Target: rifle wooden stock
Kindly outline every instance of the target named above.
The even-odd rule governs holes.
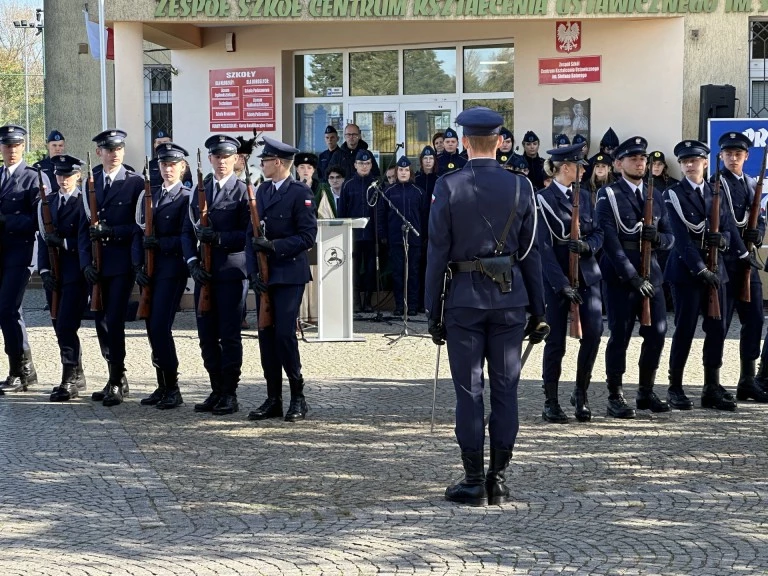
[[[98,212],[98,206],[95,189],[93,173],[90,161],[90,154],[89,152],[87,157],[88,169],[88,174],[87,187],[89,203],[90,217],[90,225],[94,226],[99,223]],[[95,269],[100,275],[102,267],[102,243],[100,239],[92,240],[92,261]],[[101,311],[103,307],[100,280],[92,286],[91,301],[90,311]]]
[[[720,180],[719,159],[718,164],[711,208],[709,232],[719,232],[720,222],[720,195],[721,193]],[[714,319],[721,319],[721,312],[719,300],[719,289],[713,286],[709,289],[708,316]],[[715,274],[718,274],[718,253],[719,247],[718,246],[708,247],[707,264],[708,269]]]
[[[580,230],[579,226],[580,220],[580,176],[578,166],[576,180],[572,186],[573,193],[570,235],[570,240],[579,240],[580,234]],[[576,302],[571,302],[570,309],[571,320],[570,329],[570,336],[579,339],[582,337],[582,329],[580,317],[580,305]],[[578,291],[579,285],[579,263],[580,253],[569,252],[569,280],[571,287]]]
[[[768,146],[765,146],[760,173],[756,186],[753,199],[751,204],[747,229],[757,229],[762,195],[763,181],[765,177],[766,167],[766,162],[768,159]],[[743,279],[740,300],[746,302],[751,302],[751,279],[752,267],[748,266],[743,273]],[[747,250],[751,253],[754,247],[753,242],[748,242],[746,245]]]
[[[200,227],[206,227],[209,225],[208,208],[204,187],[204,183],[201,165],[201,154],[199,148],[197,157],[198,163],[197,172],[198,182],[197,186],[198,200],[198,204],[200,216]],[[199,295],[198,306],[198,315],[201,316],[211,311],[212,306],[211,291],[210,284],[202,284]],[[210,274],[212,266],[212,249],[210,244],[205,243],[201,243],[201,264],[203,269]]]
[[[254,191],[251,180],[249,168],[246,161],[246,181],[251,223],[253,230],[253,237],[258,238],[262,235],[261,223]],[[270,327],[274,324],[273,313],[271,301],[268,291],[263,291],[260,296],[258,319],[258,329],[264,329]],[[269,281],[269,272],[267,256],[265,252],[257,252],[257,258],[260,277],[266,285]]]
[[[144,180],[145,184],[144,197],[144,210],[145,238],[154,235],[153,214],[153,206],[150,180],[148,172],[148,159],[145,157]],[[152,286],[152,281],[141,289],[141,295],[137,315],[139,319],[146,319],[150,318],[152,297],[153,293]],[[154,249],[150,248],[145,248],[145,271],[151,280],[154,275]]]
[[[644,206],[643,227],[653,225],[653,199],[654,187],[652,166],[650,167],[648,182]],[[652,243],[648,240],[641,240],[641,248],[640,252],[641,260],[641,268],[640,273],[643,279],[650,281],[651,269]],[[641,319],[641,326],[651,326],[651,312],[650,299],[647,295],[642,298]]]
[[[59,275],[60,269],[59,252],[58,248],[47,246],[52,277],[55,279],[55,285],[51,294],[50,315],[53,320],[57,319],[60,297],[59,287],[61,280]],[[37,165],[38,184],[44,232],[48,234],[56,233],[53,225],[50,205],[46,195],[46,190],[43,181],[41,167]]]

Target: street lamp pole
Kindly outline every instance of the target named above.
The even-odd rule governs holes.
[[[29,72],[28,68],[29,62],[29,46],[27,42],[26,33],[28,29],[36,29],[39,36],[43,31],[43,23],[42,18],[43,12],[40,8],[36,13],[36,21],[32,21],[22,20],[13,22],[14,27],[24,31],[24,72],[25,94],[25,107],[26,129],[29,136],[26,140],[26,151],[31,152],[32,129],[30,123],[29,88]]]

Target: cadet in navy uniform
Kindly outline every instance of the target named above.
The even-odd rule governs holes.
[[[320,153],[318,158],[317,175],[320,182],[327,182],[328,176],[328,170],[333,166],[330,162],[332,155],[338,148],[338,141],[339,139],[337,130],[332,125],[328,125],[325,129],[324,136],[327,147],[327,149]]]
[[[656,395],[653,389],[667,330],[665,303],[662,288],[662,272],[657,259],[657,251],[670,249],[675,242],[662,198],[653,194],[653,226],[643,226],[643,217],[647,191],[642,182],[647,162],[647,142],[644,138],[635,136],[621,143],[615,151],[617,161],[621,168],[622,176],[618,181],[605,186],[598,191],[596,209],[598,225],[604,232],[603,252],[599,262],[606,285],[606,307],[611,335],[607,344],[605,357],[608,392],[608,415],[618,418],[634,418],[636,414],[627,404],[623,394],[623,375],[626,370],[626,353],[636,320],[640,317],[644,297],[650,300],[651,325],[639,327],[639,334],[643,339],[639,361],[639,384],[635,407],[656,412],[668,412],[669,406]],[[641,277],[640,249],[642,240],[650,241],[652,246],[650,279]]]
[[[404,316],[404,297],[407,296],[408,316],[417,316],[418,303],[419,270],[421,251],[421,231],[423,227],[421,218],[425,211],[426,198],[424,192],[412,182],[411,162],[405,155],[397,161],[396,183],[385,190],[384,194],[409,222],[420,236],[417,236],[411,229],[408,233],[408,283],[405,287],[404,271],[405,267],[405,255],[402,226],[404,225],[402,218],[396,214],[386,201],[381,201],[380,234],[388,241],[395,302],[394,316]]]
[[[467,161],[458,151],[458,134],[454,129],[450,128],[445,130],[443,143],[444,149],[442,153],[437,156],[437,171],[438,175],[443,175],[463,168]]]
[[[38,221],[41,236],[37,254],[38,270],[43,282],[49,307],[54,287],[58,289],[58,310],[56,319],[52,320],[60,352],[62,375],[60,386],[54,388],[50,396],[52,402],[67,401],[78,396],[85,388],[85,380],[80,363],[81,357],[81,344],[78,335],[83,311],[87,305],[88,287],[80,266],[78,239],[84,211],[81,192],[77,185],[81,174],[83,161],[67,154],[51,158],[59,186],[58,192],[47,194],[54,232],[49,234],[44,231],[42,212],[42,204],[38,202]],[[58,252],[58,278],[53,276],[48,248],[55,248]]]
[[[524,135],[523,142],[524,153],[523,158],[526,162],[529,170],[528,177],[531,181],[535,190],[539,190],[543,188],[544,176],[544,159],[540,157],[538,153],[540,144],[539,137],[533,131],[529,131]]]
[[[46,147],[49,154],[39,162],[39,165],[49,178],[51,185],[51,191],[54,192],[58,191],[59,185],[55,176],[53,158],[57,156],[62,156],[66,154],[65,149],[65,139],[62,133],[57,130],[52,130],[49,134],[46,140]]]
[[[603,330],[600,282],[602,277],[595,256],[603,245],[603,231],[597,226],[589,188],[579,188],[579,238],[570,238],[574,192],[574,185],[580,177],[582,167],[585,163],[581,143],[568,147],[549,150],[550,157],[545,163],[545,170],[552,178],[552,183],[537,194],[541,216],[538,234],[545,286],[546,320],[551,329],[544,348],[543,369],[543,385],[546,399],[542,417],[549,422],[564,423],[567,419],[558,402],[558,388],[568,332],[568,315],[572,302],[579,305],[582,334],[579,347],[575,389],[571,398],[577,420],[590,421],[591,415],[587,393]],[[570,253],[578,254],[579,262],[578,288],[572,287],[568,277]]]
[[[554,144],[555,148],[562,148],[571,146],[571,142],[568,136],[562,133],[556,136],[554,140]]]
[[[675,312],[675,330],[672,340],[670,356],[668,400],[672,408],[689,411],[693,405],[683,391],[683,376],[699,317],[703,317],[702,328],[705,334],[703,346],[704,386],[701,398],[702,407],[731,411],[736,409],[735,398],[721,386],[719,373],[723,358],[724,342],[726,335],[726,284],[729,280],[726,266],[719,265],[716,272],[710,271],[706,266],[708,248],[732,253],[734,258],[743,260],[742,266],[750,266],[749,255],[733,221],[726,203],[721,200],[719,232],[711,232],[709,226],[713,196],[711,187],[704,179],[710,150],[704,143],[687,139],[675,146],[674,153],[681,165],[684,177],[679,183],[667,189],[664,194],[668,212],[675,237],[675,245],[667,263],[664,276],[671,286]],[[710,318],[707,310],[711,287],[717,288],[722,318]]]
[[[161,186],[152,192],[153,220],[153,234],[147,237],[141,230],[146,220],[144,194],[138,199],[136,217],[138,229],[133,244],[132,256],[138,285],[143,288],[151,284],[152,292],[150,315],[146,320],[147,333],[152,353],[152,360],[156,370],[157,388],[148,397],[141,400],[141,405],[153,405],[160,409],[171,409],[180,406],[183,402],[178,383],[178,372],[179,362],[172,333],[174,319],[187,284],[188,270],[182,251],[182,233],[184,224],[188,219],[188,212],[191,190],[182,183],[181,179],[188,167],[185,159],[189,154],[183,147],[171,142],[158,145],[156,155],[163,180]],[[154,250],[154,272],[151,280],[146,272],[145,249]]]
[[[760,385],[755,383],[755,361],[760,355],[760,344],[763,326],[763,304],[761,279],[756,268],[750,265],[750,302],[742,302],[741,295],[744,283],[745,266],[752,260],[738,260],[730,252],[725,254],[725,264],[729,280],[725,288],[726,308],[724,312],[727,334],[736,311],[741,324],[740,339],[740,376],[736,392],[737,400],[753,399],[762,403],[768,402],[768,394]],[[739,132],[723,133],[718,142],[725,167],[721,172],[721,202],[725,203],[744,243],[751,242],[754,247],[760,248],[765,231],[765,218],[759,212],[756,228],[749,228],[749,219],[756,186],[756,180],[742,171],[753,142],[745,135]]]
[[[296,333],[296,322],[306,283],[311,280],[311,276],[307,251],[314,246],[317,233],[317,222],[312,192],[306,184],[295,180],[290,175],[292,160],[298,150],[279,141],[264,137],[264,149],[261,154],[263,175],[271,180],[261,184],[256,193],[259,213],[264,223],[264,235],[256,239],[249,225],[248,266],[250,285],[257,296],[267,290],[271,300],[274,326],[259,330],[259,345],[262,366],[267,387],[267,398],[260,407],[248,414],[251,421],[283,417],[282,390],[282,372],[286,373],[289,383],[291,400],[284,420],[293,422],[305,419],[308,408],[303,391],[304,383]],[[261,252],[266,254],[269,274],[268,285],[263,281],[256,256]]]
[[[87,193],[83,195],[84,211],[81,217],[79,240],[80,265],[89,283],[100,283],[103,303],[103,310],[95,312],[95,324],[102,355],[108,363],[109,377],[103,389],[92,394],[92,400],[102,402],[106,407],[120,404],[129,393],[125,370],[125,322],[126,310],[134,284],[134,272],[131,260],[131,246],[136,227],[135,218],[136,203],[144,187],[144,180],[123,166],[126,133],[121,130],[111,129],[103,132],[93,138],[102,165],[93,169],[94,181],[98,210],[98,224],[91,226]],[[101,270],[97,271],[93,263],[92,243],[95,239],[102,242]]]
[[[511,131],[504,127],[502,127],[500,134],[502,137],[502,142],[496,153],[496,158],[500,165],[505,166],[511,166],[514,159],[519,156],[514,152],[514,137]]]
[[[163,176],[159,164],[158,151],[160,146],[172,142],[171,134],[161,129],[156,131],[153,146],[154,157],[149,162],[149,174],[151,187],[153,191],[160,187],[163,183]],[[180,181],[184,187],[191,188],[192,184],[192,175],[188,164],[183,173]]]
[[[246,231],[250,220],[246,184],[235,177],[234,170],[239,142],[234,138],[224,135],[213,135],[205,141],[214,175],[205,184],[205,193],[209,219],[207,228],[199,225],[200,211],[197,191],[190,195],[189,216],[184,222],[182,241],[183,254],[195,283],[195,304],[197,309],[202,284],[209,284],[211,294],[211,311],[202,315],[197,313],[197,326],[204,366],[208,372],[212,390],[207,399],[193,408],[197,412],[211,412],[216,415],[230,414],[239,411],[236,392],[240,378],[243,354],[241,328],[246,295]],[[198,252],[198,242],[211,245],[212,260],[209,273],[203,268]]]
[[[355,170],[354,174],[348,174],[348,178],[343,184],[337,210],[338,218],[357,218],[364,217],[370,219],[363,229],[353,229],[353,263],[355,272],[353,279],[355,296],[353,298],[354,308],[356,312],[371,310],[371,299],[375,284],[375,248],[376,224],[374,216],[375,209],[369,203],[369,199],[374,195],[368,191],[375,182],[375,177],[372,172],[372,165],[373,157],[367,149],[359,149],[354,166]]]
[[[39,194],[37,172],[23,161],[26,129],[15,125],[0,126],[0,151],[4,163],[0,170],[0,228],[2,252],[0,256],[0,328],[3,334],[4,346],[9,362],[9,374],[6,380],[0,387],[0,396],[5,392],[25,391],[33,383],[31,371],[24,352],[24,327],[21,315],[21,306],[25,289],[29,279],[37,221],[35,207]],[[43,173],[44,186],[50,187],[48,177]]]
[[[424,298],[424,280],[426,269],[428,238],[428,230],[429,212],[431,205],[431,199],[435,184],[438,177],[436,163],[436,150],[431,146],[427,145],[423,149],[419,157],[420,170],[415,175],[414,182],[422,191],[424,195],[423,211],[421,215],[421,246],[419,272],[419,284],[417,310],[420,313],[425,313]]]
[[[500,141],[499,132],[503,119],[499,114],[486,108],[472,108],[461,113],[455,121],[464,127],[463,146],[468,149],[469,161],[464,168],[439,179],[435,188],[429,223],[430,233],[426,279],[426,303],[428,311],[428,329],[437,345],[447,342],[450,366],[456,392],[456,436],[461,450],[465,476],[462,481],[446,490],[446,500],[473,505],[504,502],[510,493],[504,482],[518,429],[517,394],[523,336],[528,334],[531,341],[540,342],[546,334],[541,264],[536,239],[536,212],[534,194],[530,182],[501,168],[494,156]],[[486,477],[483,452],[485,435],[483,399],[483,368],[486,361],[491,389],[490,440],[490,463]],[[445,301],[445,316],[441,319],[441,297],[444,276],[449,270],[452,277]],[[494,281],[481,270],[493,273],[499,282]],[[526,310],[531,314],[526,326]]]

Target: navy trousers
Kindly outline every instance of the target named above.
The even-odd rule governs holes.
[[[404,292],[406,292],[404,275],[405,267],[405,252],[403,244],[390,244],[389,255],[392,274],[395,303],[396,310],[403,310],[404,306]],[[408,280],[407,293],[409,310],[416,311],[419,305],[419,265],[421,253],[421,247],[409,245],[408,256]]]
[[[570,308],[570,301],[565,300],[551,290],[547,290],[545,294],[546,308],[546,320],[550,327],[551,331],[545,343],[543,357],[543,382],[548,383],[560,382],[562,362],[566,349],[566,340],[568,336],[568,316]],[[600,282],[590,286],[579,286],[579,292],[584,302],[579,307],[582,332],[582,337],[579,342],[578,365],[579,369],[586,370],[585,374],[591,374],[597,355],[603,330],[602,311],[602,303],[600,289]]]
[[[490,444],[493,448],[508,450],[513,449],[519,427],[517,391],[521,367],[520,363],[523,336],[526,319],[524,307],[507,309],[487,310],[471,308],[452,308],[445,311],[446,341],[451,371],[456,393],[456,435],[461,451],[475,452],[483,450],[485,437],[483,391],[483,364],[487,363],[491,408],[489,427]]]
[[[610,335],[606,348],[606,374],[621,375],[626,371],[626,354],[636,321],[639,320],[642,309],[642,295],[627,284],[616,282],[606,282],[606,305]],[[656,286],[654,297],[650,299],[652,326],[641,326],[638,333],[643,339],[638,365],[649,370],[657,370],[664,345],[667,326],[665,301],[662,286]]]
[[[671,283],[675,312],[675,330],[672,340],[670,355],[670,373],[683,372],[687,362],[699,318],[703,317],[702,328],[705,334],[703,346],[703,366],[711,368],[720,368],[722,364],[724,345],[726,330],[725,314],[726,306],[725,299],[726,287],[722,285],[718,293],[721,311],[721,319],[717,320],[708,316],[709,288],[702,283],[693,284],[689,283]]]
[[[102,311],[95,312],[95,325],[102,355],[108,362],[120,365],[124,363],[126,354],[125,337],[125,323],[126,311],[134,283],[133,273],[100,278],[103,307]]]
[[[153,291],[150,316],[146,321],[147,333],[151,348],[153,364],[158,368],[165,371],[174,372],[178,370],[179,363],[172,333],[172,327],[187,281],[187,277],[167,277],[153,280]]]
[[[84,278],[81,282],[72,282],[60,286],[58,311],[56,319],[52,321],[59,348],[62,365],[76,366],[80,363],[81,351],[81,345],[78,334],[81,324],[82,314],[87,304],[88,298],[88,285]],[[49,308],[51,304],[51,293],[46,290],[46,297]]]
[[[296,323],[305,285],[284,284],[268,286],[272,306],[274,326],[259,330],[259,346],[261,363],[267,387],[268,398],[282,398],[282,374],[284,370],[289,381],[297,381],[302,378],[300,358],[296,333]],[[257,297],[257,309],[260,314],[260,299]]]
[[[356,293],[363,292],[370,292],[374,291],[376,286],[375,253],[375,242],[366,240],[353,241],[353,260],[354,272],[353,279],[354,289]]]
[[[760,343],[764,323],[762,285],[760,278],[756,270],[752,269],[750,279],[750,302],[741,301],[740,296],[744,284],[742,268],[728,265],[727,270],[729,281],[725,288],[726,306],[725,316],[726,322],[724,333],[728,334],[735,311],[737,313],[741,324],[740,337],[740,360],[756,360],[760,354]]]
[[[5,353],[10,357],[20,357],[24,349],[25,336],[20,312],[24,294],[30,275],[29,267],[9,267],[2,270],[2,278],[0,282],[0,329],[3,335]]]

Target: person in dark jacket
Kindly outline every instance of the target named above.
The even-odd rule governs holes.
[[[46,140],[46,147],[48,152],[47,156],[40,160],[39,165],[48,177],[51,184],[51,192],[56,192],[60,188],[54,173],[54,168],[53,157],[66,155],[66,144],[64,136],[59,130],[52,130],[49,134]]]
[[[428,244],[428,229],[429,213],[434,186],[438,177],[436,171],[436,160],[437,154],[435,149],[430,146],[425,146],[419,157],[419,161],[420,169],[415,176],[414,183],[423,191],[425,200],[421,217],[422,227],[421,234],[422,232],[419,272],[419,284],[417,310],[420,314],[425,312],[424,301],[424,282],[426,267],[426,255]]]
[[[654,180],[654,187],[663,193],[663,191],[679,182],[679,181],[668,174],[668,166],[663,152],[657,150],[650,153],[649,156],[649,173],[652,172]],[[644,182],[648,182],[648,177],[647,175]]]
[[[355,173],[355,166],[357,154],[360,150],[368,150],[369,146],[361,137],[360,128],[355,124],[349,124],[345,126],[344,135],[345,142],[331,155],[329,162],[329,166],[338,166],[342,168],[346,174],[350,175]],[[379,178],[380,174],[380,169],[372,153],[369,152],[371,167],[370,174],[375,178]]]
[[[527,131],[523,138],[524,159],[528,165],[528,177],[537,191],[544,187],[544,180],[545,176],[544,169],[544,159],[539,156],[540,139],[533,131]]]
[[[320,153],[318,158],[317,177],[320,182],[326,182],[328,177],[328,169],[334,164],[331,164],[331,158],[338,148],[338,141],[339,139],[337,131],[332,125],[325,127],[324,136],[327,147],[327,149]]]
[[[453,128],[449,128],[445,130],[443,144],[444,150],[437,158],[437,172],[440,176],[461,169],[466,164],[467,160],[459,153],[458,148],[459,141],[457,132]]]

